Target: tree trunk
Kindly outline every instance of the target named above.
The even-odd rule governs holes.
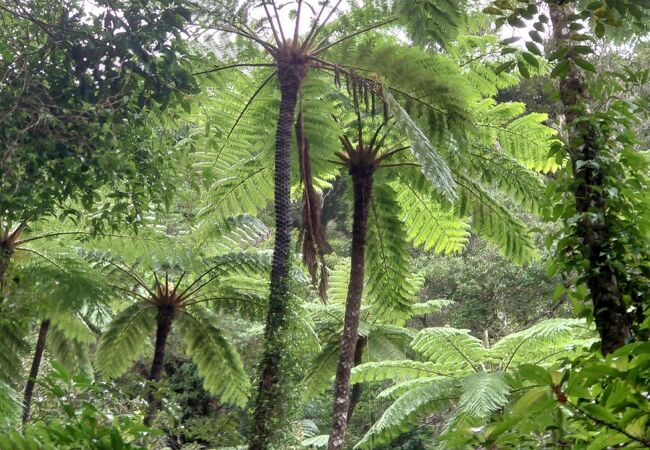
[[[341,338],[341,350],[335,378],[332,426],[328,444],[328,450],[338,450],[343,447],[348,420],[348,409],[350,405],[350,388],[349,383],[351,370],[354,364],[355,353],[358,337],[359,314],[363,290],[365,271],[365,246],[369,207],[371,202],[373,169],[371,165],[362,163],[351,167],[350,172],[352,178],[354,195],[351,261],[351,269],[346,304],[343,332]]]
[[[595,321],[601,340],[601,349],[603,354],[609,354],[626,343],[631,336],[625,304],[618,286],[616,272],[610,259],[612,252],[611,242],[612,238],[607,221],[606,194],[604,189],[605,177],[602,166],[598,163],[601,151],[599,141],[603,135],[596,125],[588,121],[580,121],[581,109],[586,108],[586,82],[579,68],[573,63],[567,75],[560,83],[560,97],[564,108],[565,120],[568,131],[568,150],[571,160],[573,175],[573,192],[577,213],[582,217],[576,229],[582,256],[587,263],[586,272],[586,282],[592,299]],[[558,4],[558,2],[548,1],[555,45],[562,46],[571,46],[571,32],[568,27],[568,17],[574,13],[573,3]]]
[[[249,446],[249,450],[266,450],[287,425],[282,423],[288,407],[284,394],[289,387],[280,382],[280,376],[287,358],[285,327],[289,313],[290,288],[289,271],[292,221],[290,196],[291,166],[291,143],[296,104],[302,80],[306,72],[306,62],[299,60],[297,56],[289,53],[278,56],[278,77],[281,93],[281,99],[276,132],[274,187],[275,237],[272,264],[268,312],[266,321],[264,351],[261,363],[258,390],[252,421],[251,436]]]
[[[358,383],[352,385],[350,397],[350,403],[348,408],[347,417],[347,423],[350,423],[353,414],[357,404],[359,402],[362,390],[362,384]],[[364,348],[367,342],[367,338],[364,336],[359,336],[356,344],[354,358],[354,368],[361,364]]]
[[[175,313],[174,307],[170,305],[164,305],[158,309],[157,319],[156,338],[153,358],[150,373],[148,379],[150,383],[147,394],[148,410],[143,423],[148,426],[151,424],[158,407],[158,403],[155,394],[155,387],[150,384],[157,381],[161,378],[164,359],[166,343],[170,333]]]
[[[47,335],[51,321],[48,319],[42,321],[40,325],[38,337],[32,363],[28,379],[25,386],[23,402],[23,411],[22,422],[25,423],[29,420],[32,397],[41,362],[45,347]]]

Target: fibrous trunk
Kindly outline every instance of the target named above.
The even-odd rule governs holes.
[[[580,120],[580,110],[585,110],[586,85],[584,77],[578,68],[572,63],[572,68],[560,84],[560,97],[564,107],[566,125],[568,129],[568,151],[571,159],[574,182],[573,192],[577,213],[582,217],[576,228],[582,256],[587,263],[586,270],[586,280],[593,304],[595,322],[602,341],[601,347],[603,354],[608,354],[625,344],[630,339],[630,329],[624,301],[617,282],[617,275],[610,259],[612,252],[611,242],[612,236],[607,222],[606,195],[604,187],[605,175],[602,165],[598,163],[602,151],[600,147],[602,134],[597,125],[591,122]],[[550,14],[553,27],[553,37],[556,45],[568,47],[571,37],[567,18],[573,14],[574,10],[572,3],[549,2]]]
[[[337,450],[343,447],[348,420],[348,411],[350,404],[350,388],[349,384],[351,371],[354,364],[355,354],[358,338],[359,315],[363,290],[365,270],[365,246],[367,231],[368,216],[372,192],[372,178],[373,170],[370,165],[360,164],[349,169],[352,177],[354,194],[354,207],[352,234],[351,269],[347,295],[343,332],[341,338],[341,349],[335,378],[332,426],[328,444],[328,450]]]
[[[260,368],[260,376],[256,401],[252,422],[251,439],[249,445],[249,450],[266,450],[271,444],[275,435],[282,432],[283,417],[286,413],[287,407],[283,394],[283,389],[289,389],[280,382],[283,360],[289,356],[283,329],[288,322],[290,294],[289,265],[290,261],[292,221],[290,192],[291,142],[296,105],[302,79],[304,78],[306,68],[296,55],[288,54],[278,58],[278,77],[281,93],[281,99],[276,134],[274,189],[275,237],[270,284],[270,291],[268,311],[266,322],[264,352]]]
[[[34,389],[40,366],[46,343],[46,340],[50,324],[50,320],[43,320],[40,325],[38,337],[30,371],[28,379],[25,386],[23,401],[23,413],[22,420],[24,424],[29,420],[32,398]]]
[[[347,423],[350,423],[352,416],[361,396],[362,387],[362,383],[356,383],[352,385],[351,390],[350,399],[347,416]],[[362,362],[363,352],[368,339],[364,336],[359,336],[356,345],[354,357],[354,367],[356,367]]]
[[[19,237],[26,228],[28,226],[24,223],[21,223],[16,229],[11,232],[7,229],[0,233],[0,290],[3,289],[6,272],[8,268]],[[0,291],[0,301],[2,301],[2,294]]]
[[[163,367],[165,353],[166,343],[170,333],[175,313],[174,307],[170,305],[165,305],[158,308],[157,321],[156,338],[152,363],[150,373],[148,379],[150,383],[156,382],[160,379]],[[158,406],[156,399],[154,386],[149,385],[147,394],[148,410],[143,422],[146,426],[151,424]]]

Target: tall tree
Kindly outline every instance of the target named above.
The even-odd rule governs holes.
[[[607,83],[588,77],[597,68],[588,58],[594,52],[593,39],[605,37],[607,31],[620,34],[621,25],[627,21],[632,25],[630,31],[637,27],[644,29],[649,5],[645,2],[622,1],[613,3],[597,1],[583,5],[572,1],[548,0],[546,4],[550,18],[532,1],[514,10],[496,1],[485,12],[501,15],[496,24],[508,23],[517,27],[526,26],[522,19],[535,19],[534,30],[529,33],[532,41],[526,42],[525,58],[543,54],[539,45],[544,42],[541,34],[549,23],[552,27],[552,50],[546,57],[555,64],[550,75],[559,79],[559,96],[564,112],[565,144],[568,176],[560,176],[554,188],[558,193],[552,218],[564,220],[567,236],[559,239],[558,256],[562,270],[568,273],[578,270],[578,284],[585,284],[591,303],[591,311],[601,337],[601,349],[604,354],[610,353],[633,339],[632,328],[636,320],[626,312],[632,304],[638,312],[647,309],[647,304],[639,300],[639,293],[648,290],[648,274],[629,254],[646,254],[643,208],[647,178],[643,172],[645,163],[633,155],[635,142],[631,125],[632,106],[620,97],[624,86],[644,79],[644,75],[635,73],[628,69],[615,73]],[[560,207],[561,198],[568,189],[574,199],[570,208]],[[599,84],[608,84],[609,92],[598,98],[591,93],[601,91]]]
[[[429,31],[438,39],[455,31],[459,15],[456,1],[446,1],[439,5],[429,1],[399,2],[393,11],[386,8],[371,8],[370,21],[352,21],[357,27],[351,32],[345,28],[332,28],[327,25],[338,12],[343,0],[331,4],[327,1],[315,6],[301,0],[283,6],[295,6],[295,20],[288,31],[280,17],[281,8],[272,1],[247,1],[239,8],[234,8],[235,13],[218,8],[224,16],[216,18],[213,10],[207,10],[203,13],[205,26],[243,38],[263,49],[263,56],[247,63],[239,61],[233,64],[215,68],[204,73],[214,72],[233,67],[268,67],[273,69],[247,103],[232,128],[231,133],[256,96],[272,80],[276,78],[280,93],[280,103],[277,109],[275,137],[274,170],[275,243],[270,285],[269,309],[265,334],[265,349],[260,368],[259,386],[252,423],[251,450],[265,449],[286,429],[287,401],[283,398],[288,392],[282,386],[282,367],[291,365],[287,358],[290,345],[286,332],[291,311],[290,304],[291,295],[288,272],[290,256],[292,219],[290,212],[291,158],[290,153],[297,101],[305,78],[311,70],[317,69],[335,74],[347,73],[354,78],[360,77],[325,57],[326,52],[344,42],[375,29],[396,23],[400,17],[407,18],[413,29],[419,32]],[[247,16],[248,8],[256,8],[263,11],[264,17],[260,20],[250,20]],[[301,35],[301,21],[312,11],[312,21],[306,33]],[[441,20],[433,27],[422,18],[439,12]],[[379,89],[379,83],[368,78],[368,85]],[[445,194],[450,194],[449,190],[443,190]],[[412,10],[407,3],[416,8]]]
[[[256,219],[231,220],[224,229],[230,230],[211,243],[192,235],[174,237],[151,234],[158,242],[130,243],[122,248],[126,258],[108,253],[91,251],[87,257],[107,274],[109,286],[132,304],[113,319],[101,336],[96,356],[98,369],[106,376],[113,377],[123,374],[148,347],[149,337],[155,335],[147,395],[148,409],[144,418],[145,424],[151,425],[159,405],[155,384],[161,380],[167,343],[175,324],[187,347],[188,352],[197,365],[206,390],[219,396],[225,402],[243,406],[248,398],[250,383],[237,351],[216,322],[215,311],[237,311],[246,318],[259,320],[263,317],[266,289],[250,279],[268,271],[268,255],[251,248],[249,252],[242,249],[250,246],[250,241],[268,234],[265,226]],[[111,242],[112,249],[121,247],[118,243]]]
[[[2,281],[20,234],[35,220],[52,215],[80,215],[83,210],[98,209],[93,221],[101,229],[109,216],[115,225],[121,220],[136,223],[144,207],[151,199],[162,203],[171,188],[160,175],[166,164],[161,148],[142,143],[155,143],[148,119],[148,108],[163,108],[174,98],[193,89],[191,78],[179,55],[184,46],[179,33],[189,15],[179,2],[99,2],[97,13],[90,18],[80,2],[69,0],[45,7],[40,0],[4,3],[0,7],[0,113],[0,279]],[[108,186],[115,194],[99,208],[96,202],[101,189]]]

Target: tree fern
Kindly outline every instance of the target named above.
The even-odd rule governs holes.
[[[446,390],[444,404],[454,406],[454,411],[447,421],[441,436],[443,440],[455,432],[469,432],[468,428],[482,423],[493,413],[504,407],[510,398],[511,384],[507,374],[517,364],[546,362],[571,350],[570,342],[576,347],[590,343],[594,332],[585,327],[584,321],[569,319],[550,319],[527,329],[507,336],[491,346],[470,335],[468,331],[445,327],[422,329],[410,345],[421,356],[422,361],[405,360],[365,363],[353,369],[352,382],[364,382],[393,380],[394,384],[383,391],[382,397],[397,398],[358,444],[357,448],[369,448],[386,442],[411,426],[414,421],[435,411],[444,401],[437,395],[439,386],[444,383]]]

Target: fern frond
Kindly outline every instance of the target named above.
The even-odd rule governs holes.
[[[396,399],[412,389],[440,381],[442,377],[433,376],[435,377],[431,377],[417,378],[398,382],[380,392],[376,398]]]
[[[358,366],[352,369],[351,379],[351,383],[358,383],[391,380],[408,380],[416,378],[426,378],[437,377],[454,378],[454,376],[445,370],[446,366],[438,363],[427,361],[400,360],[398,361],[384,361],[365,363]]]
[[[15,320],[10,317],[0,319],[0,383],[11,384],[21,379],[22,371],[20,356],[28,350],[29,346],[25,338],[27,331],[25,324],[21,321]]]
[[[366,354],[369,361],[395,360],[404,359],[407,357],[406,350],[415,336],[415,332],[410,329],[405,327],[379,323],[375,323],[370,326],[370,330],[367,334],[368,340]]]
[[[207,391],[219,396],[222,402],[243,406],[247,400],[250,388],[250,382],[238,353],[232,345],[223,335],[220,329],[214,325],[215,317],[207,311],[201,308],[194,308],[190,311],[183,311],[177,316],[176,321],[180,333],[188,348],[188,353],[197,365],[199,373],[204,379],[204,386]]]
[[[418,418],[434,411],[458,397],[458,387],[454,379],[431,379],[429,383],[424,384],[406,392],[390,405],[379,420],[375,422],[361,440],[356,444],[355,449],[374,448],[388,442],[402,432],[408,430]]]
[[[458,32],[464,20],[464,10],[461,2],[454,0],[429,1],[425,0],[408,0],[393,2],[395,11],[401,18],[412,38],[424,45],[429,45],[434,42],[444,46],[451,42]]]
[[[68,337],[62,329],[55,326],[51,326],[48,333],[47,342],[47,348],[55,360],[59,362],[62,366],[71,371],[83,375],[85,378],[92,379],[93,371],[90,359],[88,344]]]
[[[458,170],[463,170],[466,174],[470,174],[487,186],[492,186],[516,200],[523,206],[534,213],[538,213],[540,201],[544,195],[545,187],[541,176],[523,166],[512,157],[497,149],[478,144],[470,144],[466,152],[467,157],[463,159]]]
[[[431,314],[437,312],[446,307],[454,304],[454,301],[443,299],[436,299],[430,300],[424,302],[414,303],[412,307],[413,309],[412,317],[421,316]]]
[[[503,255],[517,263],[526,263],[538,257],[538,253],[536,249],[530,233],[525,224],[518,219],[506,208],[489,194],[480,184],[461,173],[456,172],[457,180],[460,187],[460,198],[458,204],[458,213],[462,216],[471,214],[473,230],[482,237],[495,244]]]
[[[549,357],[557,357],[569,351],[577,346],[584,345],[589,342],[595,336],[593,330],[589,328],[584,320],[576,319],[555,318],[543,321],[524,330],[506,336],[493,345],[488,351],[488,357],[506,368],[513,367],[521,363],[540,362],[544,361]]]
[[[4,430],[9,425],[15,422],[20,413],[22,405],[17,392],[9,385],[2,381],[0,381],[0,430]]]
[[[142,356],[147,349],[151,347],[151,340],[155,327],[157,310],[150,302],[140,301],[126,308],[111,321],[100,339],[96,354],[96,367],[105,376],[111,378],[119,376],[126,372],[138,358]]]
[[[399,181],[395,186],[398,196],[398,201],[404,212],[403,219],[408,230],[408,237],[415,247],[423,247],[425,251],[433,250],[437,253],[448,254],[462,251],[469,239],[470,233],[470,226],[467,220],[459,217],[449,207],[445,207],[439,202],[439,198],[435,195],[426,179],[417,171],[409,171],[413,176],[400,176]]]
[[[60,313],[49,316],[52,326],[59,330],[66,339],[74,340],[79,342],[88,344],[96,342],[96,337],[85,322],[80,315],[76,313],[69,312],[67,313]]]
[[[343,258],[338,260],[336,265],[330,272],[328,280],[328,289],[327,294],[328,302],[334,304],[345,304],[349,282],[350,274],[350,258]]]
[[[456,185],[451,172],[445,161],[413,119],[407,113],[391,95],[387,92],[386,99],[395,120],[403,130],[409,140],[411,150],[416,160],[420,165],[423,174],[435,189],[444,197],[451,201],[455,200],[456,196]]]
[[[487,418],[492,413],[503,407],[508,401],[510,391],[510,387],[506,380],[504,373],[498,372],[481,372],[469,375],[463,379],[461,394],[458,405],[458,414],[483,419]]]
[[[483,358],[486,352],[485,348],[480,340],[470,334],[469,330],[444,327],[435,327],[421,330],[411,344],[413,349],[419,353],[425,358],[434,363],[459,370],[477,370],[477,365]]]
[[[211,237],[214,241],[213,247],[219,252],[224,252],[243,251],[253,247],[257,247],[261,243],[271,238],[271,230],[262,221],[255,217],[245,214],[234,217],[228,217],[216,225],[214,230],[209,231],[212,235]]]
[[[498,103],[492,99],[484,99],[478,103],[474,109],[477,119],[476,125],[479,131],[476,136],[482,144],[489,147],[497,143],[502,151],[515,159],[526,168],[545,173],[558,169],[555,158],[551,158],[549,152],[556,134],[555,130],[542,124],[549,118],[544,114],[534,113],[523,115],[526,105],[522,103]]]
[[[409,282],[411,270],[409,264],[410,257],[404,225],[399,218],[401,214],[395,190],[376,176],[369,216],[366,249],[367,281],[367,298],[373,306],[376,317],[401,317],[410,313],[413,298],[415,294],[414,286]]]
[[[229,314],[235,313],[243,318],[253,321],[263,321],[267,311],[267,296],[266,292],[260,292],[248,291],[236,288],[230,284],[219,288],[217,291],[206,294],[206,298],[212,299],[208,303],[209,307],[214,311]],[[203,302],[200,297],[192,302]]]
[[[217,255],[206,260],[208,267],[214,268],[210,271],[211,276],[266,276],[270,269],[271,255],[271,251],[249,251],[245,252],[230,252]]]
[[[303,397],[305,400],[313,398],[332,386],[333,377],[336,371],[340,349],[340,345],[338,340],[335,339],[323,346],[320,352],[316,355],[308,369],[303,381]]]

